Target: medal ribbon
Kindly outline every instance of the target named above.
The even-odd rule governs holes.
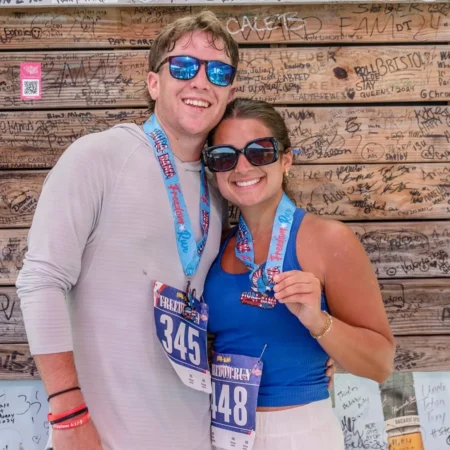
[[[272,290],[274,285],[273,278],[277,273],[281,273],[285,257],[287,247],[296,207],[286,194],[283,195],[277,208],[274,220],[268,256],[267,261],[259,266],[254,262],[254,249],[252,235],[242,215],[240,216],[236,240],[235,255],[250,269],[250,279],[253,285],[258,286],[258,291],[262,294],[266,294]]]
[[[196,242],[181,187],[180,179],[178,175],[174,156],[171,149],[169,140],[157,121],[156,115],[154,113],[145,123],[143,127],[145,133],[149,141],[153,148],[155,155],[160,167],[172,212],[178,251],[185,275],[189,280],[195,275],[205,248],[208,235],[210,219],[210,199],[208,186],[204,164],[202,163],[201,173],[200,224],[201,224],[202,236],[199,242]]]

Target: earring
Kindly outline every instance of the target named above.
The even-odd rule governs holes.
[[[289,176],[289,172],[286,168],[284,175],[285,178],[288,178]]]

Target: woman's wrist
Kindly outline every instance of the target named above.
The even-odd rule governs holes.
[[[312,337],[316,339],[320,339],[322,337],[328,332],[331,327],[332,323],[332,319],[330,315],[329,315],[327,311],[321,310],[317,320],[312,326],[308,327],[310,333]]]

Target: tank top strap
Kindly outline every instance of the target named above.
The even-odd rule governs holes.
[[[286,252],[286,257],[284,266],[284,270],[302,270],[298,260],[297,250],[296,245],[297,239],[297,235],[302,222],[306,214],[305,210],[301,208],[296,208],[294,215],[294,218],[291,230],[290,232],[288,244]]]
[[[305,210],[301,208],[296,208],[294,215],[294,221],[292,229],[293,232],[295,228],[295,234],[297,234],[298,230],[299,229],[304,218],[306,214],[306,210]]]
[[[297,235],[302,222],[306,214],[306,210],[305,210],[301,208],[296,208],[294,215],[294,216],[293,222],[290,234],[290,240],[289,244],[290,246],[295,245]]]

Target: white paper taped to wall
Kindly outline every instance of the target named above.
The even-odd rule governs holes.
[[[47,397],[43,385],[41,381],[0,381],[0,450],[44,450],[48,437],[49,425],[47,420],[48,408]]]
[[[335,412],[340,420],[344,435],[346,449],[358,448],[387,450],[387,436],[385,432],[383,412],[380,393],[379,384],[371,380],[348,374],[337,374],[335,377]]]
[[[435,372],[429,373],[413,372],[417,403],[422,431],[424,450],[446,449],[450,449],[450,377],[448,373]]]

